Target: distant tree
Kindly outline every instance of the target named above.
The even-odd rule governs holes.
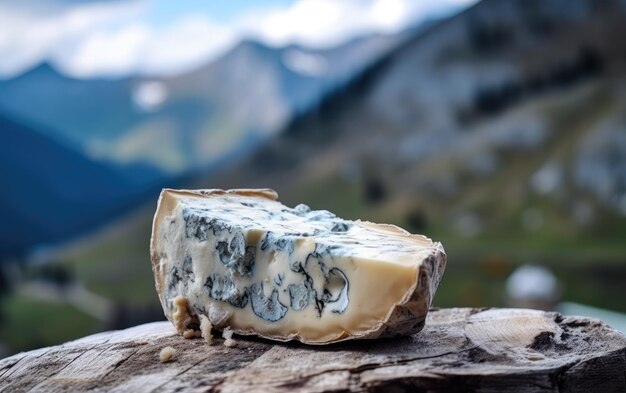
[[[9,279],[8,275],[5,269],[1,266],[0,267],[0,298],[9,293],[11,288],[11,284],[12,284]]]
[[[589,46],[584,46],[579,49],[577,57],[575,59],[568,62],[565,61],[552,68],[551,77],[551,84],[556,87],[567,86],[586,78],[597,75],[603,71],[604,65],[604,59],[602,55],[596,48]]]
[[[40,275],[44,279],[53,283],[60,287],[64,287],[74,282],[75,279],[73,270],[69,267],[62,264],[58,262],[51,262],[46,264],[41,268]]]
[[[406,215],[406,221],[409,227],[412,232],[421,232],[425,230],[427,225],[427,218],[423,211],[419,208],[415,208],[408,211]]]
[[[12,283],[10,279],[9,280],[9,275],[7,271],[4,267],[0,265],[0,326],[4,325],[5,320],[5,316],[2,310],[4,309],[3,304],[6,299],[10,293],[12,288]]]
[[[114,310],[111,318],[107,323],[107,329],[114,330],[122,329],[149,322],[159,321],[164,319],[163,309],[157,304],[145,306],[139,306],[127,304],[118,301],[114,306]]]
[[[536,94],[543,92],[548,86],[549,88],[549,83],[546,76],[542,73],[535,75],[529,77],[525,84],[525,87],[529,95]]]
[[[364,194],[366,202],[371,203],[379,203],[384,200],[387,195],[386,188],[382,180],[378,177],[373,176],[369,176],[365,178],[364,185]]]
[[[499,85],[492,87],[482,89],[477,92],[475,99],[475,108],[479,113],[486,114],[495,114],[506,109],[518,101],[522,97],[524,90],[522,85],[517,80],[508,80]]]
[[[552,69],[551,78],[552,85],[556,87],[563,87],[568,86],[574,82],[579,78],[580,74],[576,63],[563,62],[556,66]]]
[[[580,48],[578,59],[578,64],[580,69],[583,74],[588,75],[595,75],[603,71],[605,62],[603,57],[599,50],[594,47],[590,46],[584,46]]]
[[[585,79],[602,73],[605,67],[605,60],[600,50],[592,45],[584,45],[579,48],[578,54],[574,57],[564,58],[555,63],[545,66],[543,70],[522,80],[510,79],[501,84],[478,88],[475,92],[470,109],[458,111],[458,121],[464,124],[481,116],[493,115],[499,113],[520,101],[523,98],[544,92],[555,88],[566,87]],[[478,37],[473,39],[490,41],[489,34],[483,31],[482,27],[473,33]]]
[[[541,38],[546,38],[550,35],[555,31],[555,24],[553,20],[549,18],[545,17],[537,17],[535,16],[528,21],[529,28],[535,35]]]
[[[475,20],[469,24],[468,33],[470,44],[477,53],[485,54],[495,52],[513,43],[514,39],[514,33],[511,27],[501,23],[494,23],[493,21]]]

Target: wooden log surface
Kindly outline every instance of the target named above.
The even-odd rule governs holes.
[[[210,346],[201,339],[184,339],[177,335],[169,322],[155,322],[120,331],[100,333],[61,345],[18,354],[0,361],[0,392],[19,392],[111,391],[118,392],[262,392],[379,391],[383,392],[410,391],[626,392],[626,337],[597,320],[579,317],[564,317],[557,313],[519,309],[480,309],[458,308],[431,310],[424,330],[414,336],[395,339],[347,342],[321,347],[292,343],[282,344],[254,338],[236,337],[236,347],[226,347],[220,337]],[[172,361],[161,363],[158,354],[167,345],[178,350]]]

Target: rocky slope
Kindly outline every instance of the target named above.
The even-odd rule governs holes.
[[[625,139],[626,111],[624,55],[626,44],[615,38],[626,34],[626,14],[624,2],[610,1],[600,3],[582,0],[563,2],[485,0],[472,8],[423,32],[370,68],[344,90],[330,96],[316,110],[297,118],[282,134],[247,163],[213,183],[224,185],[259,185],[275,187],[287,200],[308,199],[351,216],[363,215],[406,225],[416,230],[429,229],[471,238],[481,234],[519,236],[542,235],[544,239],[573,238],[586,231],[613,237],[612,225],[623,226],[626,200]]]

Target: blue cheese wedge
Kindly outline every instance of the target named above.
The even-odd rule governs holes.
[[[158,294],[166,315],[182,335],[190,329],[200,330],[209,337],[211,327],[244,335],[255,335],[279,341],[297,340],[309,344],[325,344],[345,340],[408,335],[420,331],[445,268],[446,258],[442,245],[420,235],[414,235],[396,226],[360,221],[343,220],[327,210],[312,210],[303,203],[291,209],[279,202],[277,193],[269,189],[207,190],[178,190],[164,189],[161,194],[154,219],[151,242],[151,258]]]

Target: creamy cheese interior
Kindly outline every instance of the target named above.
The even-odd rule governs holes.
[[[378,327],[388,318],[393,306],[406,300],[416,286],[421,263],[433,253],[436,244],[426,237],[411,234],[396,227],[357,221],[344,220],[325,210],[312,210],[304,204],[291,208],[260,195],[195,195],[191,193],[166,191],[161,212],[156,216],[153,240],[164,306],[172,313],[174,297],[183,296],[188,299],[191,312],[197,315],[207,315],[214,325],[231,327],[237,331],[282,338],[297,338],[307,342],[324,342],[373,330]]]

